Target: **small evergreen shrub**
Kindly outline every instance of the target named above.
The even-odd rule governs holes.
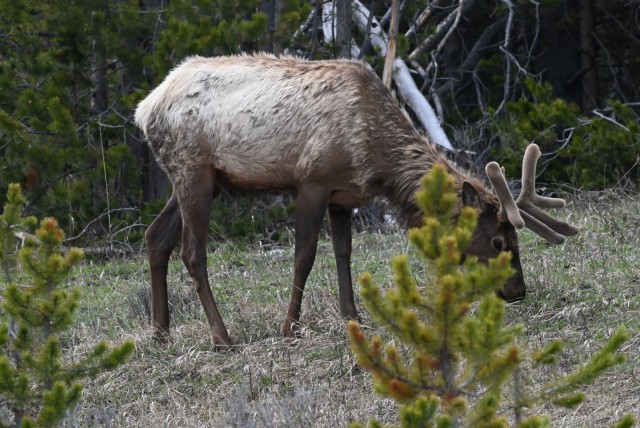
[[[424,226],[409,231],[409,238],[429,268],[434,281],[421,288],[410,271],[406,255],[397,256],[393,261],[395,287],[383,293],[367,273],[361,276],[361,296],[374,321],[380,324],[403,345],[400,349],[392,344],[385,344],[379,335],[368,338],[357,322],[349,322],[348,329],[352,349],[362,367],[372,373],[375,391],[402,404],[399,418],[401,427],[506,427],[510,415],[518,427],[550,427],[548,418],[540,416],[523,417],[523,410],[548,402],[567,407],[575,407],[585,398],[579,388],[591,383],[607,369],[625,360],[617,351],[629,336],[625,328],[620,328],[603,348],[586,363],[567,376],[556,379],[536,392],[523,391],[520,367],[526,361],[534,366],[555,364],[563,346],[559,340],[529,355],[515,344],[515,338],[525,330],[521,324],[504,326],[505,303],[496,296],[496,292],[514,272],[509,263],[511,255],[504,252],[486,264],[480,264],[475,257],[467,257],[460,270],[461,252],[469,243],[477,222],[476,212],[470,207],[463,208],[455,226],[451,221],[456,202],[453,179],[437,165],[423,181],[424,187],[418,194],[419,205],[425,213]],[[506,382],[514,378],[513,395],[508,398],[508,408],[502,404]],[[631,426],[635,422],[629,415],[617,426]],[[370,421],[369,427],[381,427],[377,421]]]
[[[110,349],[106,342],[101,342],[82,361],[66,362],[60,344],[59,335],[71,325],[80,297],[79,289],[64,287],[64,280],[71,270],[82,260],[83,254],[81,250],[73,248],[63,255],[61,248],[64,235],[55,218],[44,218],[33,237],[26,235],[23,247],[17,250],[16,234],[23,234],[36,223],[34,217],[22,218],[21,209],[25,201],[18,184],[9,185],[7,201],[0,219],[0,263],[2,267],[2,287],[0,340],[0,427],[49,427],[58,425],[68,410],[81,399],[82,385],[80,379],[113,369],[122,364],[133,351],[134,344],[131,340]]]
[[[609,107],[604,113],[588,117],[580,114],[578,106],[563,99],[553,98],[551,86],[527,78],[525,85],[529,96],[507,104],[506,114],[493,115],[490,125],[491,133],[502,143],[493,149],[500,162],[513,177],[519,176],[522,154],[529,143],[536,142],[544,153],[555,153],[554,160],[546,166],[546,174],[561,183],[570,183],[577,188],[590,189],[601,189],[629,183],[640,184],[640,175],[638,149],[640,145],[640,120],[631,108],[619,102],[610,102]]]

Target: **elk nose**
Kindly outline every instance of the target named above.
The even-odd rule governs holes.
[[[502,289],[497,292],[497,296],[508,302],[514,302],[519,301],[524,299],[526,295],[526,287],[519,263],[519,259],[516,264],[517,266],[512,265],[516,270],[515,274],[505,283]]]
[[[511,303],[520,301],[524,299],[526,295],[526,290],[524,289],[515,293],[505,292],[504,290],[500,290],[496,293],[498,297],[505,301],[506,302]]]
[[[500,237],[494,237],[491,242],[492,247],[498,252],[503,251],[506,249],[506,243],[504,239]]]

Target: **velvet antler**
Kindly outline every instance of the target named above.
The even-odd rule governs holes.
[[[508,221],[515,227],[520,229],[525,226],[543,238],[555,244],[562,244],[565,240],[565,236],[572,236],[578,233],[579,229],[566,222],[556,219],[541,210],[545,208],[563,208],[566,204],[564,199],[544,197],[536,194],[535,187],[536,164],[541,154],[539,147],[535,144],[530,144],[527,148],[523,159],[522,176],[522,190],[516,201],[508,188],[504,173],[496,162],[490,162],[485,168],[487,175],[495,190],[501,205],[499,215],[504,221]]]

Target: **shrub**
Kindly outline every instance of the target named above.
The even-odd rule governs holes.
[[[552,97],[551,86],[529,79],[525,82],[529,97],[508,103],[505,115],[493,115],[490,125],[491,133],[502,142],[494,150],[496,155],[500,156],[508,174],[518,174],[522,155],[529,142],[536,142],[544,153],[553,153],[555,160],[546,167],[547,173],[557,181],[563,183],[570,183],[576,187],[587,189],[601,189],[631,182],[638,184],[640,180],[639,160],[636,149],[640,143],[640,123],[631,108],[621,103],[612,101],[607,109],[591,117],[580,115],[578,106],[562,99]]]
[[[53,217],[41,221],[34,237],[25,235],[26,228],[35,224],[34,217],[22,218],[20,212],[25,200],[18,185],[10,185],[4,211],[0,218],[0,262],[3,268],[3,295],[1,309],[4,321],[0,327],[0,394],[0,415],[9,414],[9,421],[0,419],[0,426],[30,427],[35,426],[55,426],[81,398],[82,386],[79,379],[113,369],[122,364],[133,351],[134,345],[132,340],[110,349],[106,342],[99,343],[83,361],[67,364],[63,358],[59,335],[70,326],[81,295],[78,289],[64,287],[64,280],[73,267],[81,261],[83,254],[81,250],[73,248],[63,255],[61,248],[64,234]],[[25,236],[23,248],[16,252],[16,233]]]
[[[377,335],[369,339],[357,323],[351,321],[348,327],[352,349],[362,367],[372,373],[376,392],[394,399],[403,405],[400,410],[401,427],[507,427],[505,411],[511,410],[518,427],[550,426],[547,417],[533,416],[523,419],[523,410],[545,402],[567,407],[575,407],[585,398],[579,388],[592,382],[607,369],[623,361],[624,357],[616,352],[629,335],[624,328],[619,329],[604,347],[587,362],[569,375],[558,378],[534,393],[522,390],[520,379],[520,367],[526,361],[535,366],[554,364],[562,349],[562,342],[556,341],[543,349],[528,355],[513,342],[524,329],[522,325],[503,326],[505,305],[495,294],[513,272],[509,263],[511,255],[505,252],[481,265],[475,257],[467,257],[460,270],[461,252],[469,243],[477,223],[475,210],[464,207],[454,226],[451,220],[456,203],[453,179],[437,165],[424,180],[424,189],[417,194],[420,207],[425,213],[424,227],[410,230],[409,238],[420,254],[434,277],[431,285],[420,288],[409,268],[406,256],[397,256],[393,262],[396,284],[383,295],[367,273],[361,277],[362,298],[372,317],[401,342],[411,356],[406,355],[394,345],[386,343]],[[513,377],[515,385],[509,408],[505,410],[501,404],[505,383]],[[635,421],[628,415],[619,426],[631,426]],[[371,421],[369,427],[381,426],[377,421]]]

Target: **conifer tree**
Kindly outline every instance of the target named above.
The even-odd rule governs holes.
[[[495,294],[513,273],[510,263],[510,254],[504,252],[484,265],[474,257],[467,257],[460,269],[461,252],[469,244],[477,222],[475,209],[463,207],[455,225],[451,221],[457,203],[453,180],[442,167],[436,165],[423,181],[423,188],[417,195],[419,206],[425,212],[424,226],[409,231],[409,238],[428,267],[433,280],[424,287],[419,286],[409,267],[407,255],[396,256],[393,261],[395,287],[383,293],[367,273],[361,276],[361,296],[373,319],[399,340],[410,353],[409,357],[392,344],[385,344],[379,335],[368,338],[356,322],[350,322],[348,328],[352,349],[362,367],[372,372],[375,391],[404,405],[400,409],[400,427],[508,427],[507,417],[511,415],[518,427],[550,427],[548,418],[536,416],[523,419],[521,410],[546,402],[573,408],[585,398],[579,388],[592,382],[604,371],[623,360],[623,356],[615,353],[629,335],[624,328],[619,329],[604,347],[585,364],[572,373],[553,381],[536,392],[525,392],[520,385],[520,366],[527,359],[534,365],[554,364],[563,347],[559,340],[529,356],[513,342],[525,330],[522,325],[504,326],[505,305]],[[511,413],[501,405],[505,383],[514,378]],[[634,425],[633,417],[628,416],[619,423],[620,427]],[[369,427],[382,426],[376,421],[371,421]]]
[[[57,425],[68,409],[74,406],[81,397],[82,386],[79,379],[119,367],[132,352],[134,345],[131,340],[110,349],[106,342],[99,343],[83,361],[67,363],[63,358],[59,337],[70,325],[80,297],[79,289],[63,287],[65,278],[83,257],[82,250],[73,248],[63,255],[61,248],[64,235],[54,218],[44,218],[35,233],[35,238],[27,236],[21,249],[17,250],[16,233],[24,233],[27,227],[35,224],[35,218],[22,218],[20,212],[25,199],[16,183],[9,186],[7,201],[0,219],[0,259],[3,269],[1,312],[3,321],[0,327],[0,405],[1,414],[11,413],[11,420],[0,420],[0,426],[27,427],[48,427]]]
[[[258,0],[242,0],[235,2],[200,0],[173,0],[169,2],[126,0],[51,1],[47,0],[0,0],[0,159],[0,205],[4,204],[8,183],[19,182],[29,201],[28,210],[39,217],[54,216],[71,236],[82,230],[85,224],[107,211],[139,207],[142,201],[168,198],[169,182],[159,178],[162,173],[154,167],[153,157],[141,140],[132,118],[135,106],[149,91],[163,80],[169,70],[191,55],[215,56],[225,54],[256,51],[267,36],[268,18],[260,10],[262,2]],[[281,7],[282,19],[273,36],[282,47],[309,13],[308,2],[283,1]]]

